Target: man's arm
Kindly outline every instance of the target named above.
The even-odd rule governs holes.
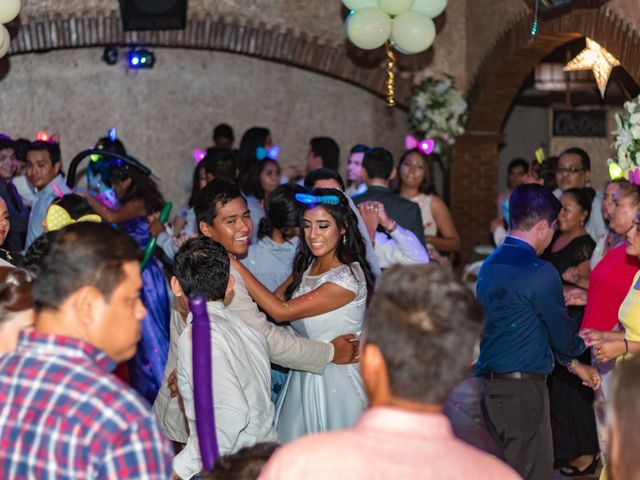
[[[560,276],[551,264],[545,264],[532,279],[532,287],[534,291],[534,309],[548,331],[551,347],[555,356],[561,364],[566,365],[570,363],[572,359],[580,355],[585,349],[584,341],[578,334],[577,322],[568,315],[565,304]]]
[[[248,293],[241,276],[236,272],[232,271],[235,281],[232,300],[227,309],[240,317],[243,321],[263,334],[266,338],[269,348],[270,360],[274,363],[289,368],[318,374],[322,374],[324,367],[334,359],[334,348],[332,344],[305,339],[297,336],[286,329],[269,322],[264,314],[259,309]]]
[[[395,264],[425,264],[429,262],[429,256],[424,247],[413,233],[403,228],[398,225],[390,234],[391,239],[388,239],[384,233],[379,232],[375,232],[375,252],[380,264],[381,268],[387,268]]]

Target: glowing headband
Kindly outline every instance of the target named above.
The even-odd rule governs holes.
[[[419,140],[415,137],[411,135],[405,135],[405,148],[409,150],[416,148],[423,152],[425,155],[429,155],[433,151],[435,147],[435,140],[426,138],[425,139]]]
[[[295,195],[296,200],[306,205],[313,204],[339,205],[340,201],[338,196],[334,195],[316,196],[308,194],[299,193]]]
[[[259,161],[268,158],[272,160],[277,160],[279,155],[280,147],[275,145],[267,149],[263,147],[258,147],[256,151],[256,157]]]

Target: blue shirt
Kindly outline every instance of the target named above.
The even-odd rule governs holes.
[[[480,346],[480,355],[476,365],[476,375],[480,376],[491,371],[497,373],[524,372],[548,374],[553,370],[554,357],[565,365],[584,351],[584,343],[578,335],[578,327],[574,319],[568,316],[563,296],[561,279],[553,265],[539,258],[531,245],[514,237],[507,237],[504,242],[484,263],[479,273],[477,285],[477,297],[485,312],[485,323]]]
[[[65,180],[61,175],[57,175],[48,185],[37,193],[30,215],[25,246],[25,252],[31,244],[37,238],[44,233],[42,224],[45,219],[49,207],[54,200],[60,196],[53,187],[52,184],[56,185],[63,195],[71,193],[71,190],[67,186]]]

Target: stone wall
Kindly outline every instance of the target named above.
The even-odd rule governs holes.
[[[333,136],[342,149],[341,162],[344,167],[347,150],[355,143],[380,145],[400,154],[407,117],[402,110],[386,108],[384,100],[345,82],[284,65],[248,57],[226,53],[175,49],[155,49],[157,60],[155,68],[147,71],[128,72],[121,66],[108,66],[101,61],[102,49],[91,48],[11,56],[9,71],[0,83],[0,130],[14,136],[32,137],[40,130],[61,132],[64,160],[67,164],[75,153],[90,146],[114,125],[130,152],[150,167],[162,181],[161,190],[178,205],[184,204],[187,196],[186,185],[193,162],[192,150],[210,145],[212,128],[219,122],[229,122],[235,129],[238,142],[243,132],[251,126],[264,126],[271,129],[275,143],[281,146],[282,163],[304,162],[310,138],[314,136]]]

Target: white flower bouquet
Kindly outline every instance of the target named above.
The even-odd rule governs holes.
[[[629,178],[629,171],[634,170],[640,167],[640,96],[625,103],[623,112],[620,114],[616,114],[616,119],[617,129],[614,133],[616,136],[614,147],[615,149],[613,158],[608,159],[610,175],[612,179],[619,178]]]
[[[449,75],[428,76],[415,86],[410,104],[409,119],[409,126],[412,133],[415,137],[433,139],[436,143],[434,151],[440,155],[444,163],[448,168],[450,161],[450,153],[451,147],[455,142],[455,137],[464,133],[466,121],[468,116],[468,106],[460,91],[455,88],[453,78]]]

